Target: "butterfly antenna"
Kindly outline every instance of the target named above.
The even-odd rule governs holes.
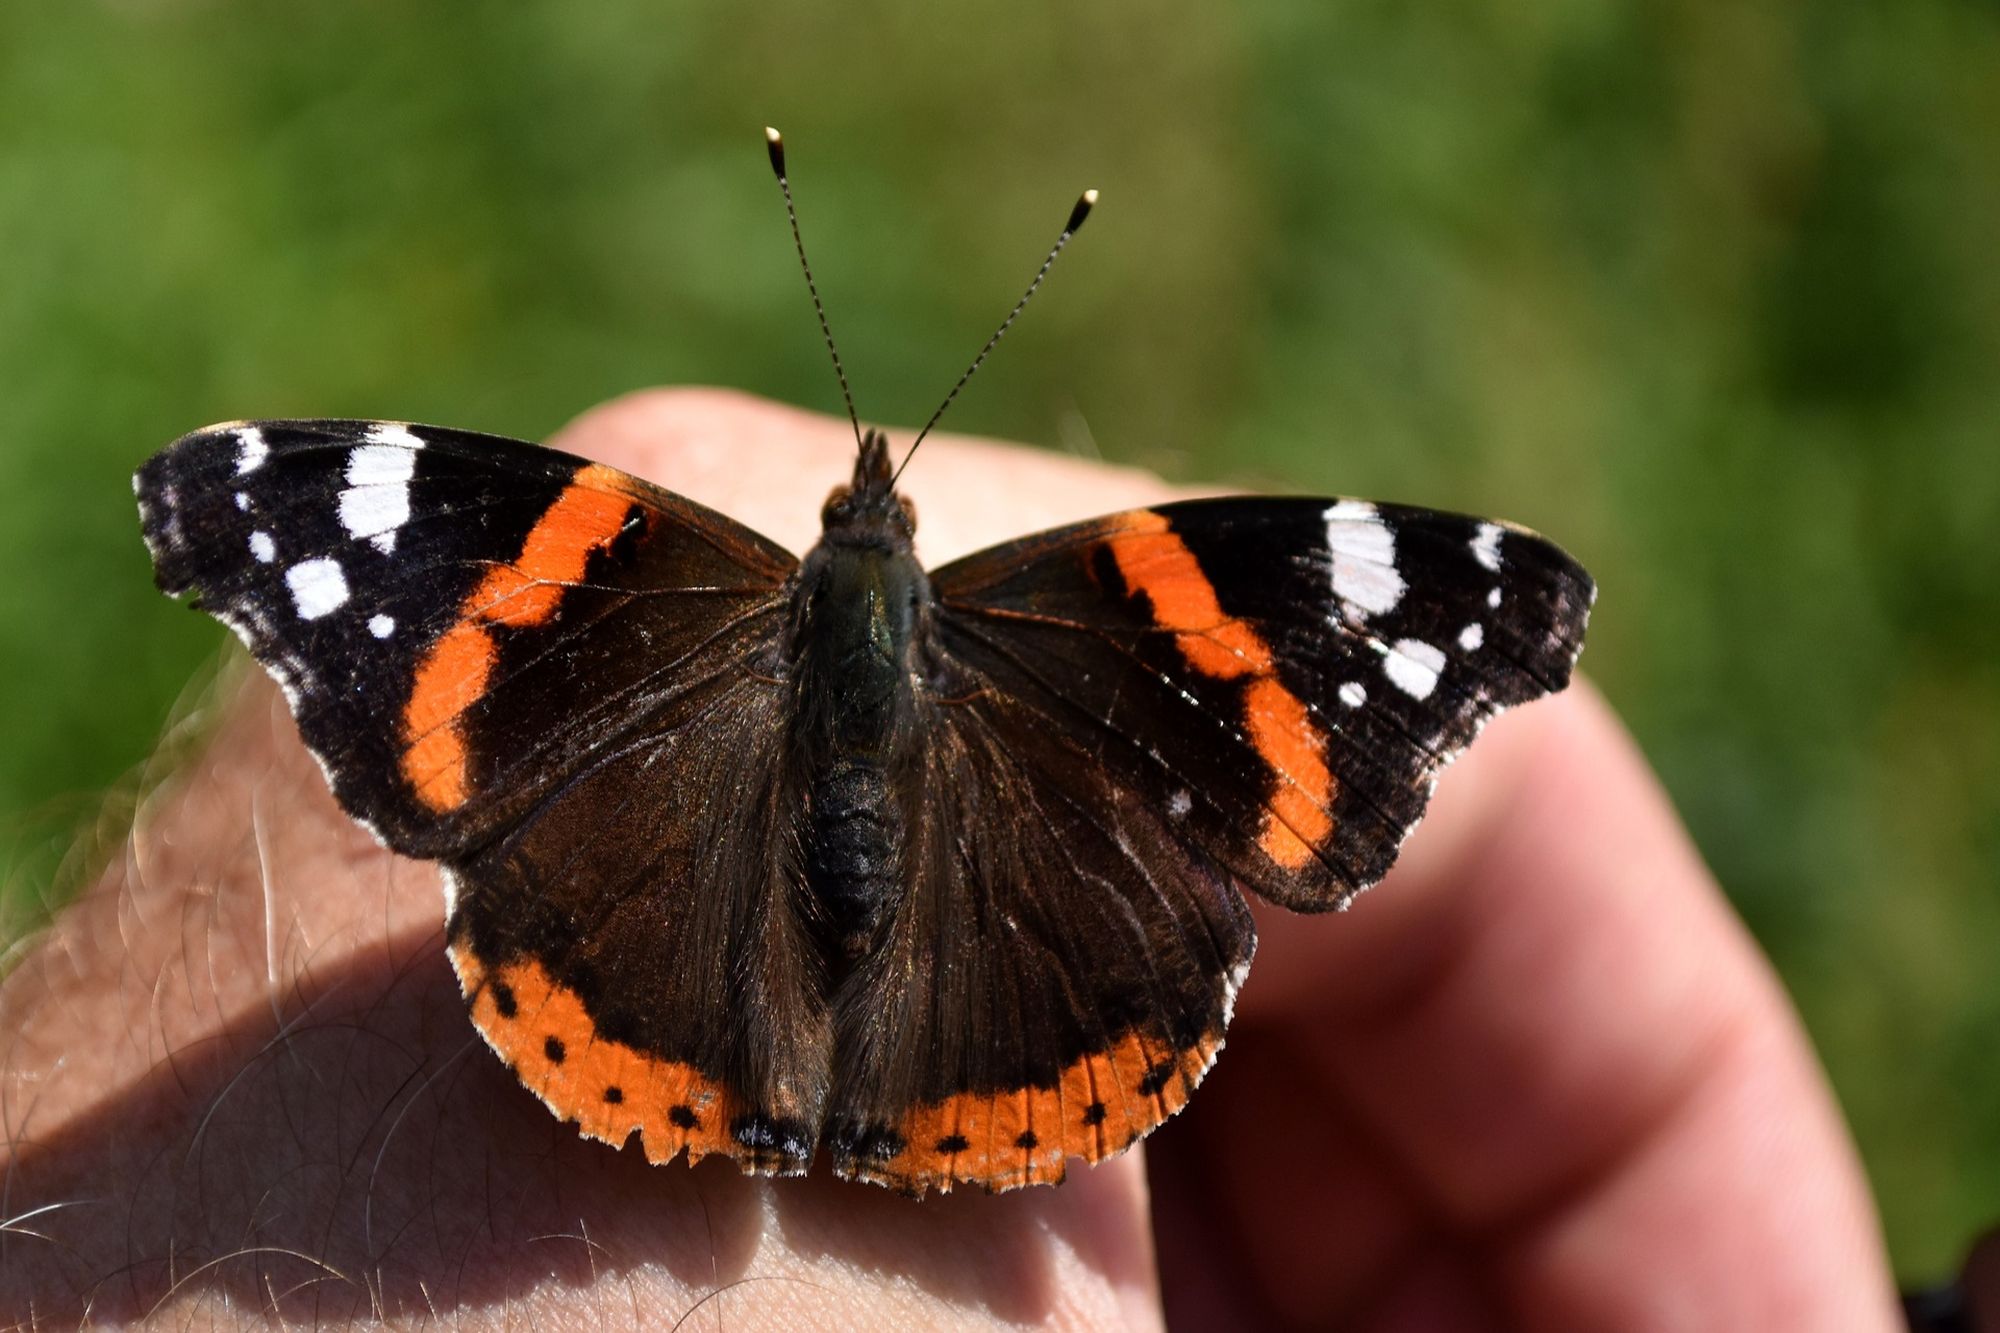
[[[1089,188],[1078,198],[1061,233],[1025,291],[922,428],[891,479],[892,487],[922,442],[1007,331],[1034,295],[1064,248],[1086,219],[1097,201],[1099,191]]]
[[[782,135],[774,128],[765,126],[769,159],[783,194],[788,221],[817,318],[838,379],[845,406],[859,447],[862,434],[855,406],[841,360],[804,249],[795,207],[787,176]]]

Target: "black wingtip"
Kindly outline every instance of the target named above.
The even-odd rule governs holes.
[[[767,142],[767,149],[770,162],[775,175],[782,181],[786,179],[786,172],[784,148],[782,137],[778,130],[767,125],[764,129]]]
[[[1080,196],[1071,213],[1064,229],[1064,236],[1072,235],[1080,228],[1097,202],[1099,192],[1095,189],[1088,189]]]

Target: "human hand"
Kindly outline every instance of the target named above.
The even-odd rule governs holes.
[[[1632,745],[1587,684],[1502,718],[1451,774],[1391,879],[1339,918],[1261,912],[1262,946],[1224,1056],[1186,1113],[1138,1150],[1045,1189],[914,1201],[826,1177],[752,1181],[721,1162],[661,1167],[581,1140],[525,1093],[474,1036],[444,959],[436,872],[383,851],[336,809],[270,683],[246,672],[220,689],[214,738],[150,799],[123,857],[0,981],[0,1116],[8,1162],[0,1205],[0,1325],[159,1317],[179,1324],[359,1318],[704,1327],[1157,1323],[1156,1243],[1170,1315],[1192,1327],[1287,1322],[1372,1328],[1893,1328],[1895,1309],[1871,1207],[1838,1115],[1782,992],[1719,896]],[[552,442],[670,485],[801,551],[853,448],[846,425],[723,393],[638,394],[590,413]],[[937,439],[907,478],[928,563],[1073,518],[1161,500],[1166,488],[1144,475],[981,443]]]

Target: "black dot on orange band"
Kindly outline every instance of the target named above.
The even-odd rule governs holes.
[[[1085,1125],[1094,1126],[1101,1124],[1105,1121],[1107,1114],[1107,1109],[1104,1103],[1100,1101],[1090,1103],[1083,1113],[1082,1120]]]
[[[1024,1130],[1015,1140],[1015,1147],[1025,1150],[1032,1150],[1039,1145],[1039,1137],[1031,1130]]]
[[[951,1155],[963,1152],[969,1147],[969,1141],[962,1135],[954,1134],[938,1140],[934,1150],[939,1154]]]
[[[604,1101],[611,1104],[618,1104],[623,1102],[623,1095],[622,1088],[615,1085],[606,1088],[603,1095]]]
[[[511,1019],[515,1017],[518,1010],[516,998],[511,988],[503,982],[493,982],[491,989],[496,1011],[503,1019]]]
[[[561,1064],[566,1059],[566,1050],[563,1042],[557,1036],[551,1035],[545,1039],[544,1049],[546,1057],[553,1063]]]
[[[671,1124],[683,1130],[692,1130],[698,1128],[700,1123],[698,1116],[686,1104],[677,1104],[669,1109],[668,1118]]]
[[[1164,1089],[1176,1071],[1176,1062],[1168,1058],[1159,1062],[1148,1069],[1138,1085],[1138,1091],[1143,1095],[1154,1096]]]

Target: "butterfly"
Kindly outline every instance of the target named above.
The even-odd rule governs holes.
[[[851,478],[825,501],[820,540],[801,558],[716,511],[614,468],[513,439],[379,420],[226,423],[184,436],[141,467],[134,484],[159,586],[225,622],[278,681],[340,804],[395,852],[440,863],[447,899],[447,951],[479,1033],[528,1090],[587,1136],[664,1161],[721,1155],[751,1173],[801,1175],[823,1153],[833,1173],[910,1193],[1059,1182],[1072,1156],[1096,1162],[1130,1147],[1182,1107],[1217,1056],[1256,943],[1245,891],[1299,912],[1338,910],[1388,870],[1444,767],[1497,711],[1564,688],[1580,649],[1595,588],[1579,565],[1547,539],[1503,523],[1357,499],[1238,497],[1168,503],[1037,533],[926,571],[883,434],[861,431]]]

